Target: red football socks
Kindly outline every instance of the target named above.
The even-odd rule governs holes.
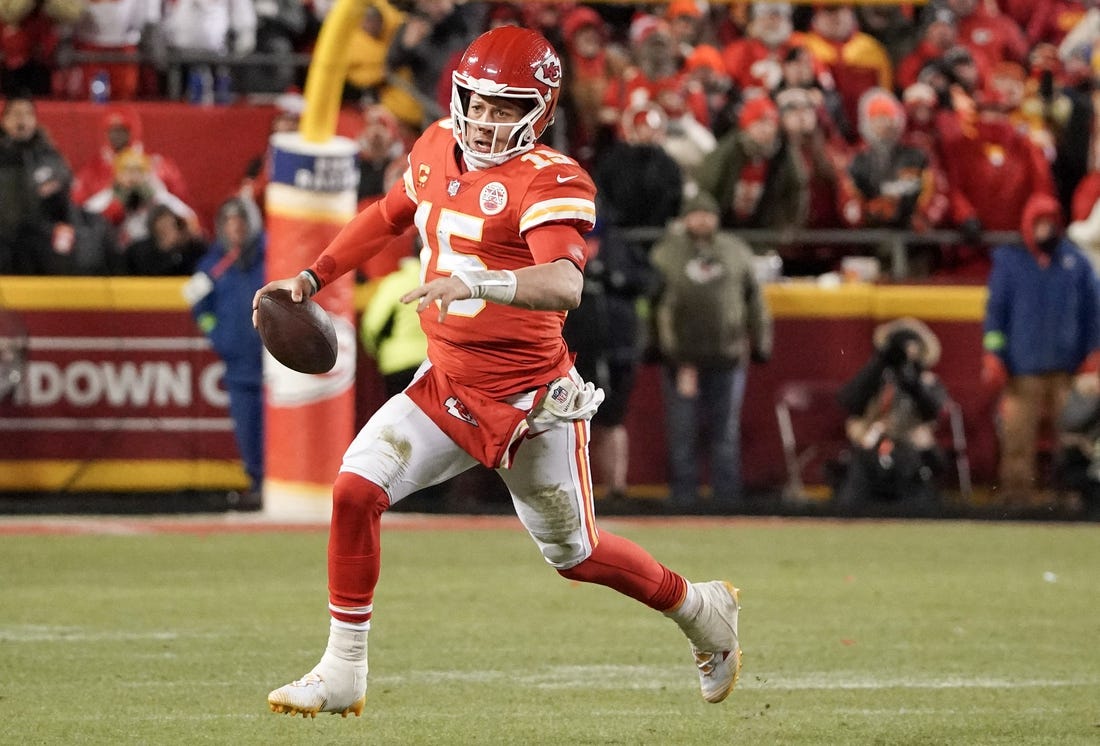
[[[333,487],[333,508],[328,551],[329,595],[331,615],[337,620],[352,624],[364,623],[370,619],[373,594],[380,572],[380,531],[381,515],[389,506],[388,497],[379,486],[355,474],[340,472]],[[606,531],[600,531],[598,542],[591,556],[577,566],[558,572],[568,579],[607,586],[656,610],[664,612],[673,609],[683,601],[687,590],[687,581],[657,561],[640,546],[629,540]]]
[[[333,489],[333,504],[328,552],[329,601],[332,618],[356,625],[370,620],[373,594],[380,572],[380,531],[381,515],[389,506],[388,496],[379,486],[357,475],[342,471],[335,481]]]
[[[594,583],[609,587],[654,609],[663,612],[673,609],[683,601],[687,590],[686,580],[657,561],[643,548],[629,540],[611,533],[600,530],[598,543],[590,557],[573,568],[558,571],[562,576],[572,580]]]

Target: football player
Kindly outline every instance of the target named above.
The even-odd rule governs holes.
[[[561,334],[565,312],[579,305],[587,233],[595,224],[593,181],[574,160],[537,142],[553,119],[562,81],[562,64],[550,44],[537,32],[510,26],[491,30],[470,43],[453,74],[451,116],[430,126],[414,144],[403,180],[353,219],[310,266],[297,276],[268,283],[255,296],[285,288],[299,301],[359,265],[414,223],[423,242],[422,283],[402,300],[416,303],[428,342],[428,359],[405,391],[392,398],[373,415],[346,450],[334,487],[328,558],[330,630],[328,645],[319,663],[303,677],[268,694],[272,711],[313,716],[318,712],[362,713],[367,685],[367,638],[380,566],[380,515],[415,490],[445,481],[480,462],[498,471],[510,491],[516,512],[547,561],[564,578],[605,585],[671,617],[689,639],[706,701],[721,702],[735,686],[740,667],[737,590],[727,582],[690,583],[632,542],[595,525],[588,450],[589,420],[603,398],[602,391],[579,379]]]

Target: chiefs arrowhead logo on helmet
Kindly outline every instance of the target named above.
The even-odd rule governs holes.
[[[535,79],[551,87],[557,88],[560,84],[562,77],[562,67],[560,61],[556,55],[547,50],[547,54],[540,60],[532,65]]]

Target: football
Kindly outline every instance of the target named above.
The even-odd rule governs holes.
[[[333,368],[337,357],[338,345],[334,326],[327,312],[317,302],[307,299],[300,303],[294,303],[288,290],[276,290],[262,296],[257,311],[257,327],[261,340],[266,348],[278,362],[291,369],[302,373],[313,374],[325,373]]]

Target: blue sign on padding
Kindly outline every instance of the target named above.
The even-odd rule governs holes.
[[[290,185],[298,188],[319,192],[341,192],[356,189],[359,175],[355,155],[312,155],[284,150],[273,147],[272,182]]]

